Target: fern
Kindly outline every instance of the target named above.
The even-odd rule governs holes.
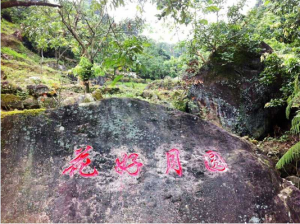
[[[282,168],[287,164],[291,162],[295,159],[300,159],[300,142],[298,142],[287,151],[281,158],[277,163],[276,166],[277,169],[281,169]]]
[[[292,120],[292,124],[291,131],[295,134],[299,134],[300,132],[300,110],[298,110],[296,115],[295,116]]]
[[[286,164],[288,164],[294,160],[299,159],[300,159],[300,142],[298,142],[289,149],[280,159],[276,164],[276,168],[279,169],[283,168]],[[299,83],[298,76],[296,76],[295,79],[294,86],[294,90],[292,94],[288,99],[287,102],[288,104],[286,110],[286,116],[288,120],[289,118],[291,109],[296,99],[299,99],[300,95]],[[300,132],[300,110],[298,110],[296,114],[292,120],[292,124],[291,131],[295,134],[299,134]]]
[[[298,76],[295,77],[294,85],[294,89],[292,95],[288,97],[287,102],[288,104],[286,110],[286,116],[288,120],[289,118],[291,109],[295,100],[300,97],[299,83]]]
[[[292,94],[290,97],[289,95],[287,102],[288,104],[286,108],[286,118],[289,119],[291,108],[293,103],[293,99]]]

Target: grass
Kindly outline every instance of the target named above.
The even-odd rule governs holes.
[[[1,72],[7,77],[7,81],[14,83],[22,88],[26,88],[27,85],[32,84],[36,84],[32,79],[31,81],[30,77],[37,77],[39,78],[41,83],[47,85],[51,86],[55,84],[59,84],[61,80],[66,78],[62,78],[59,72],[49,67],[45,66],[41,67],[41,66],[35,63],[30,64],[26,62],[22,61],[14,60],[2,60]],[[68,79],[63,81],[68,82]]]
[[[27,85],[34,84],[39,84],[29,77],[39,77],[39,83],[44,84],[48,86],[58,85],[63,79],[64,83],[70,83],[70,81],[65,78],[61,77],[61,72],[51,68],[45,65],[46,63],[55,62],[55,59],[51,58],[44,58],[42,66],[41,63],[41,57],[27,49],[17,38],[12,35],[16,30],[20,29],[17,24],[13,24],[5,20],[2,20],[1,32],[4,33],[2,40],[1,52],[9,56],[10,60],[3,59],[1,62],[1,71],[4,76],[6,76],[6,80],[19,86],[25,90]]]
[[[122,86],[134,89],[138,91],[143,91],[146,87],[148,84],[144,83],[138,83],[130,82],[126,82],[120,85],[121,84],[119,84],[122,88]]]
[[[120,88],[121,93],[111,94],[104,94],[103,97],[106,98],[116,97],[121,98],[135,98],[143,100],[148,102],[162,105],[180,110],[185,111],[186,100],[183,99],[184,91],[182,90],[177,90],[149,89],[145,90],[145,88],[149,85],[147,84],[141,83],[127,82],[121,83],[119,81],[116,87]],[[144,91],[148,93],[149,98],[142,95]]]
[[[15,59],[20,59],[27,60],[28,56],[27,58],[26,54],[19,53],[8,47],[2,47],[1,50],[1,52],[8,55],[13,57]]]
[[[15,24],[11,23],[4,19],[2,20],[1,21],[1,34],[11,35],[12,34],[18,29],[18,26]]]

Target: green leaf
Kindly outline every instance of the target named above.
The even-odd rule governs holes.
[[[112,82],[110,85],[112,87],[114,87],[119,80],[122,79],[123,75],[118,75]]]
[[[208,12],[217,12],[221,9],[216,6],[209,6],[204,9]]]
[[[202,24],[207,25],[208,24],[208,20],[204,19],[199,20],[199,23]]]
[[[288,164],[294,160],[299,159],[300,159],[300,142],[298,142],[287,151],[276,164],[276,168],[279,169],[283,168],[286,164]]]

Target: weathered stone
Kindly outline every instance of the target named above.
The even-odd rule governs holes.
[[[9,83],[11,82],[5,81],[1,81],[1,93],[4,94],[17,94],[19,92],[23,92],[22,88],[13,84]]]
[[[52,108],[56,108],[58,104],[58,103],[54,98],[45,96],[41,96],[39,97],[38,98],[38,103],[41,107],[49,109]]]
[[[294,176],[290,176],[286,177],[286,179],[292,182],[296,187],[300,189],[300,177]]]
[[[99,101],[103,99],[103,97],[100,89],[96,89],[92,94],[92,95],[96,101]]]
[[[95,100],[93,96],[91,95],[93,94],[85,94],[81,95],[73,96],[66,98],[66,99],[62,101],[62,105],[67,106],[65,105],[69,105],[85,103],[95,102]]]
[[[142,97],[145,98],[150,98],[148,99],[152,98],[153,94],[153,91],[148,90],[144,90],[142,94]]]
[[[38,100],[33,97],[31,97],[27,98],[27,99],[23,101],[24,108],[27,109],[36,109],[40,108],[40,106],[38,102]]]
[[[50,91],[48,87],[48,86],[41,84],[37,85],[28,85],[27,88],[29,95],[32,95],[37,97],[43,95],[48,94]]]
[[[121,91],[119,87],[107,87],[101,90],[102,92],[102,94],[114,94],[122,92]]]
[[[24,106],[21,99],[17,96],[12,94],[1,94],[1,108],[5,110],[12,110],[16,109],[20,110],[24,109]]]
[[[14,32],[13,35],[14,36],[20,41],[22,41],[22,34],[20,30],[18,30]]]
[[[251,52],[246,48],[237,49],[235,56],[234,62],[225,64],[227,63],[221,59],[221,53],[225,50],[221,46],[216,53],[211,55],[209,61],[205,66],[201,68],[197,75],[193,79],[194,85],[192,85],[189,91],[189,97],[199,104],[199,110],[193,113],[197,114],[201,113],[201,116],[210,121],[221,125],[225,128],[233,132],[242,136],[248,135],[255,138],[260,138],[266,135],[272,128],[276,121],[275,118],[280,111],[273,108],[271,109],[265,108],[265,104],[271,99],[280,96],[280,83],[276,83],[270,86],[266,86],[259,82],[260,74],[264,68],[264,64],[260,62],[261,54],[273,51],[267,44],[262,43],[260,53]]]
[[[67,98],[63,100],[61,104],[64,106],[76,104],[77,102],[77,101],[76,97],[70,96],[71,97],[67,97]]]
[[[62,107],[56,110],[51,110],[36,116],[13,115],[2,119],[1,194],[1,222],[154,222],[300,222],[300,191],[288,182],[280,178],[277,172],[273,170],[267,157],[259,153],[255,146],[195,116],[172,109],[138,100],[111,98],[94,103]],[[94,166],[100,174],[91,178],[85,178],[76,173],[72,178],[68,175],[62,175],[62,171],[69,166],[74,154],[74,149],[90,145],[94,148],[90,153],[91,165],[83,171],[92,173]],[[116,158],[122,159],[123,153],[135,153],[139,155],[137,161],[143,163],[139,176],[129,176],[127,172],[120,176],[115,170]],[[208,150],[217,151],[228,165],[227,172],[214,173],[206,169],[203,157]],[[173,170],[166,174],[167,162],[165,153],[174,148],[178,149],[183,172],[181,177]]]
[[[79,104],[82,103],[86,103],[95,102],[94,97],[93,98],[92,94],[87,93],[83,95],[80,95],[77,100],[78,105]]]

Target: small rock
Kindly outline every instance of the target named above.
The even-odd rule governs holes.
[[[152,91],[144,90],[142,94],[142,97],[145,98],[152,98],[153,94],[152,95]]]
[[[30,97],[23,101],[24,108],[27,109],[36,109],[40,108],[40,106],[38,102],[38,100],[33,97]]]
[[[300,177],[294,176],[290,176],[286,177],[287,180],[292,182],[294,185],[300,189]]]
[[[88,93],[89,94],[85,94],[80,96],[79,97],[77,101],[78,104],[82,103],[86,103],[95,102],[94,98],[93,98],[92,94]]]
[[[96,101],[101,101],[99,100],[103,99],[103,97],[100,89],[95,90],[92,94],[92,95]]]
[[[42,95],[47,94],[51,91],[49,89],[46,85],[40,84],[38,85],[29,85],[28,84],[27,89],[29,93],[29,95],[32,95],[37,97]]]
[[[61,102],[61,103],[63,106],[76,104],[77,100],[76,101],[76,97],[67,97],[66,99]]]

